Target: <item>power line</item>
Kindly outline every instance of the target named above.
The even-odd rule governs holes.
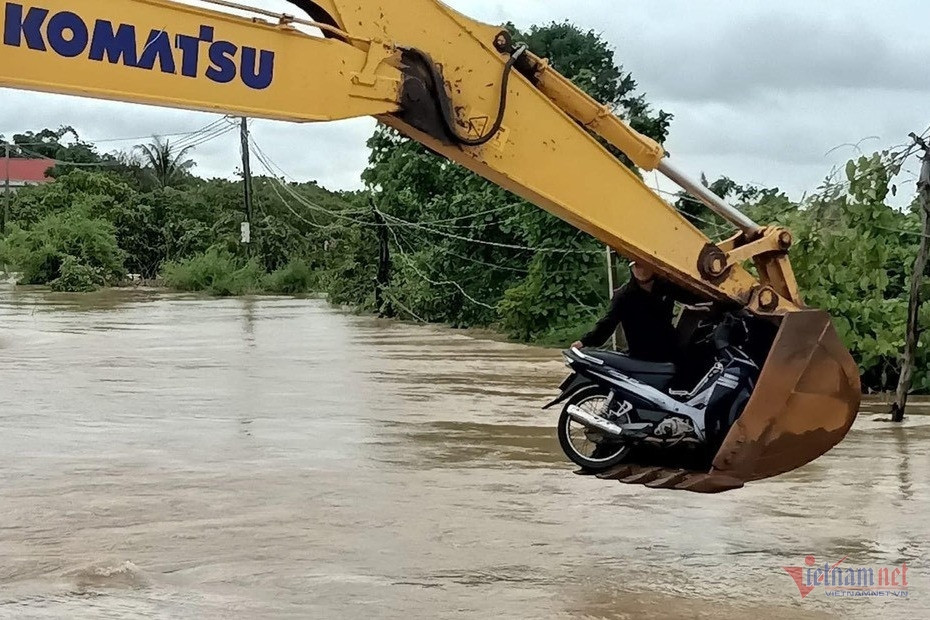
[[[294,177],[290,175],[279,165],[274,162],[260,146],[251,135],[249,140],[253,154],[262,164],[268,174],[279,183],[283,186],[286,184],[281,183],[280,178],[290,179],[295,184],[301,184]],[[368,212],[367,209],[348,209],[339,212],[339,216],[359,215]],[[319,205],[314,204],[314,208],[321,210],[334,217],[338,217],[335,212],[329,211]],[[280,175],[275,173],[273,169],[276,169]],[[309,202],[308,199],[303,199]]]
[[[412,262],[393,226],[387,225],[387,229],[391,233],[399,253],[408,267],[422,279],[432,285],[442,287],[453,285],[465,299],[473,303],[493,311],[495,307],[473,298],[457,281],[447,279],[442,282],[435,281],[418,269]],[[310,203],[294,193],[290,188],[276,177],[272,177],[272,189],[287,209],[296,217],[302,221],[316,228],[322,229],[331,228],[331,226],[324,226],[307,219],[294,210],[288,202],[281,194],[275,185],[279,185],[305,206],[316,209],[334,217],[342,217],[340,214]],[[502,269],[513,269],[500,266],[455,254],[456,257],[486,266]],[[266,170],[272,174],[269,164],[261,154],[256,152],[255,156]],[[425,322],[411,310],[398,303],[399,307],[418,320]],[[377,224],[345,218],[364,226],[377,226]],[[454,255],[434,244],[430,244],[441,252]],[[387,216],[376,208],[375,211],[387,220]],[[527,270],[516,270],[527,274]],[[398,302],[393,297],[391,301]]]
[[[720,231],[729,232],[729,229],[720,223],[705,219],[701,217],[683,210],[676,208],[676,211],[683,216],[700,223],[714,227],[719,234]],[[704,203],[692,198],[686,194],[676,193],[660,189],[657,187],[652,188],[656,193],[676,198],[699,205],[704,206]]]
[[[221,126],[205,132],[197,136],[192,136],[176,143],[177,148],[185,149],[194,148],[230,133],[234,131],[235,127],[227,126]]]
[[[916,231],[910,231],[902,229],[898,229],[875,224],[872,224],[872,227],[875,228],[904,235],[927,238],[930,238],[930,236],[920,232]]]
[[[269,179],[280,187],[296,201],[303,206],[313,211],[317,211],[338,219],[351,222],[361,226],[373,226],[374,224],[370,222],[365,222],[325,208],[310,201],[293,190],[288,184],[284,183],[274,175],[269,166],[257,153],[253,151],[256,158],[270,175]],[[310,222],[301,217],[302,220],[308,223]],[[285,201],[285,205],[293,212]]]
[[[448,219],[428,221],[423,222],[424,224],[431,225],[438,225],[470,219],[474,219],[480,217],[501,212],[507,210],[511,210],[519,206],[519,203],[511,204],[481,212]]]
[[[407,313],[417,321],[423,323],[427,323],[429,322],[423,319],[411,310],[406,306],[400,302],[392,295],[385,293],[389,300],[396,306]]]
[[[198,131],[187,134],[190,139],[177,142],[174,146],[180,150],[191,149],[211,141],[224,135],[233,129],[229,127],[212,127],[218,123],[214,122]],[[123,162],[116,161],[94,162],[72,162],[48,157],[25,147],[23,143],[14,143],[9,146],[37,158],[47,159],[58,165],[76,167],[98,168],[120,166]],[[37,143],[27,143],[31,145],[48,145],[47,141]],[[202,134],[194,138],[195,134]],[[225,119],[221,119],[217,122],[221,122]]]
[[[296,217],[303,222],[311,226],[311,227],[323,230],[332,230],[332,225],[322,225],[314,221],[309,220],[293,209],[288,201],[283,197],[274,183],[271,185],[272,189],[287,209]]]
[[[408,267],[424,280],[433,286],[444,287],[451,285],[455,287],[463,297],[474,304],[490,310],[495,310],[495,307],[480,301],[468,294],[465,290],[458,282],[451,280],[447,280],[443,282],[438,282],[433,280],[421,272],[413,263],[404,250],[399,238],[391,225],[387,225],[388,230],[394,238],[399,254],[404,260]],[[386,214],[382,213],[375,206],[375,211],[386,219]]]
[[[459,254],[421,237],[418,241],[441,253],[458,259],[467,262],[494,269],[522,274],[528,274],[529,270],[524,268],[512,267],[504,265],[495,264]],[[577,272],[566,270],[560,271],[551,271],[546,274],[551,276],[573,274]]]
[[[465,224],[446,224],[427,220],[420,222],[422,225],[433,226],[445,230],[473,230],[486,229],[497,226],[500,226],[506,223],[516,215],[503,219],[477,223]],[[459,221],[470,219],[476,219],[487,214],[486,213],[470,215],[452,219]],[[495,212],[512,209],[513,205],[502,208],[493,210]]]
[[[591,254],[595,253],[600,254],[600,251],[577,250],[557,248],[538,248],[513,244],[502,243],[470,238],[433,229],[416,223],[410,222],[388,214],[384,214],[385,217],[394,221],[400,225],[418,229],[431,234],[476,244],[520,251],[526,251],[543,252],[563,254]]]
[[[504,271],[508,271],[523,274],[528,274],[530,270],[521,268],[511,267],[503,265],[499,265],[464,256],[441,247],[434,243],[425,242],[438,251],[442,253],[467,262]]]
[[[153,134],[133,137],[119,138],[85,139],[77,138],[82,142],[88,144],[93,144],[119,142],[124,142],[151,139]],[[226,116],[205,126],[198,130],[172,133],[166,134],[154,134],[158,137],[165,138],[184,136],[191,136],[209,130],[215,125],[224,121]],[[48,145],[48,142],[24,142],[19,144],[11,143],[12,147],[21,146],[37,146]],[[13,134],[16,132],[0,132],[0,135]]]
[[[57,165],[71,166],[76,167],[96,167],[94,168],[119,166],[120,162],[100,162],[90,163],[70,162],[47,157],[41,154],[22,147],[18,145],[10,145],[21,151],[34,157],[50,161]]]
[[[256,156],[260,156],[274,168],[276,168],[282,177],[290,180],[293,182],[298,182],[294,177],[290,175],[272,160],[264,151],[253,138],[250,138],[251,147],[257,151]],[[273,173],[273,176],[279,176]]]

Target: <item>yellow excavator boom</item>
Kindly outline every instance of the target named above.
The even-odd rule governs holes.
[[[760,388],[778,379],[784,402],[798,390],[816,390],[818,410],[774,412],[770,388],[765,399],[753,399],[734,431],[756,451],[752,460],[730,445],[728,463],[715,462],[715,468],[743,481],[795,468],[828,450],[847,433],[858,406],[858,373],[823,313],[805,310],[786,254],[793,241],[788,230],[759,226],[671,166],[662,147],[636,131],[497,27],[477,22],[434,0],[290,0],[306,16],[299,18],[221,0],[204,0],[217,11],[164,0],[1,0],[0,86],[288,121],[311,122],[370,116],[576,226],[633,259],[652,265],[661,275],[695,294],[783,323],[777,340],[793,351],[788,357],[771,354],[780,366],[765,365]],[[639,168],[660,170],[738,228],[733,238],[715,245],[598,142],[599,137],[624,152]],[[792,455],[788,436],[800,436],[809,448]],[[800,343],[786,327],[806,322],[805,341]],[[785,380],[783,370],[803,368],[794,380]],[[765,451],[777,444],[778,458]],[[782,429],[777,420],[793,420]],[[753,462],[772,464],[754,469]]]

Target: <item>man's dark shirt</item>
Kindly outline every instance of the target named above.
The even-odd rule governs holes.
[[[678,351],[678,335],[673,325],[675,301],[690,302],[689,296],[672,285],[659,280],[654,280],[652,291],[646,291],[632,278],[615,293],[608,312],[589,333],[582,337],[581,342],[587,347],[601,346],[608,341],[619,325],[623,326],[631,357],[645,361],[658,362],[676,362]]]

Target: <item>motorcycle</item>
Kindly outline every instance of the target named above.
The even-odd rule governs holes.
[[[546,405],[544,410],[564,402],[558,425],[558,436],[561,448],[569,459],[588,473],[600,473],[626,462],[639,462],[643,459],[676,460],[678,465],[698,460],[693,468],[699,468],[712,458],[729,430],[747,404],[760,374],[760,365],[742,349],[749,337],[746,320],[737,315],[726,313],[720,321],[703,322],[695,329],[697,350],[706,351],[712,366],[690,390],[673,390],[679,369],[675,364],[646,362],[615,352],[574,348],[563,352],[565,363],[573,373],[561,384],[559,397]]]

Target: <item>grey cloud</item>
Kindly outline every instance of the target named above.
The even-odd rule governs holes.
[[[678,38],[666,44],[661,54],[643,57],[641,71],[653,76],[649,81],[659,95],[679,98],[736,101],[762,95],[767,92],[822,91],[833,88],[860,88],[908,91],[929,89],[930,85],[917,77],[924,73],[925,59],[930,53],[930,46],[922,45],[922,49],[911,49],[860,22],[819,21],[810,16],[773,12],[766,15],[754,16],[743,22],[730,24],[710,42]]]

